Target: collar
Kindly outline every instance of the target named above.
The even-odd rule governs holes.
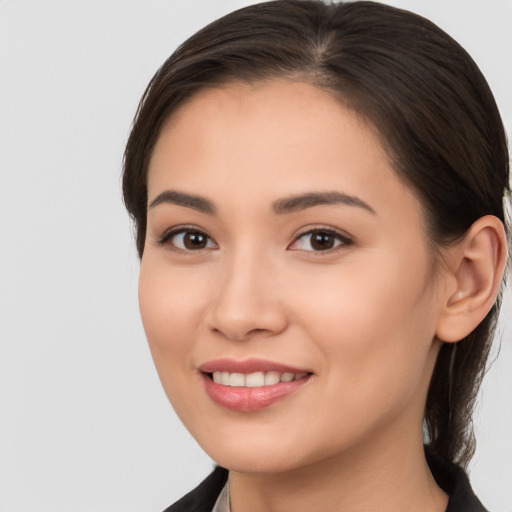
[[[228,479],[218,497],[212,510],[212,512],[231,512],[230,504],[229,483],[229,479]]]
[[[466,473],[462,468],[454,464],[447,462],[436,456],[429,447],[425,447],[425,452],[428,464],[437,483],[449,496],[449,500],[447,508],[445,512],[487,512],[483,505],[476,496],[473,491]],[[221,491],[211,512],[231,512],[229,496],[229,478]]]

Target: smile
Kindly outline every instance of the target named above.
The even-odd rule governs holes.
[[[262,372],[254,372],[249,374],[214,371],[212,377],[214,382],[225,386],[236,387],[247,387],[251,388],[276,385],[280,382],[290,382],[304,378],[308,374],[305,372],[296,374],[289,372],[280,373],[276,371]]]
[[[206,391],[211,400],[221,407],[231,410],[246,412],[259,410],[267,407],[295,393],[313,376],[312,372],[264,360],[252,359],[240,362],[228,359],[222,359],[202,365],[199,369],[202,375]]]

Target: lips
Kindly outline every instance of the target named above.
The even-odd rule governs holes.
[[[311,377],[312,373],[305,369],[296,368],[286,365],[265,360],[251,359],[244,361],[237,361],[229,359],[211,361],[200,366],[207,394],[216,404],[231,410],[246,411],[255,411],[269,406],[277,401],[285,398],[299,390]]]

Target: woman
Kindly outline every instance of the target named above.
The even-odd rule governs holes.
[[[141,102],[126,149],[123,187],[126,206],[135,222],[141,266],[139,297],[144,328],[162,384],[179,417],[206,452],[220,465],[202,485],[167,510],[257,511],[262,510],[364,510],[453,511],[486,510],[472,491],[464,471],[474,449],[471,420],[475,396],[486,366],[508,253],[503,202],[510,181],[505,133],[492,94],[474,62],[452,38],[420,16],[372,2],[327,4],[313,0],[280,0],[244,8],[216,21],[190,38],[171,56],[153,78]]]

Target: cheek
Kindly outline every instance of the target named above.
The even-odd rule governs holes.
[[[371,266],[362,258],[323,275],[319,272],[302,279],[295,290],[295,300],[297,312],[304,329],[309,331],[310,338],[314,339],[322,352],[333,392],[344,385],[355,392],[344,395],[348,401],[356,397],[360,404],[377,403],[393,399],[398,402],[418,388],[428,377],[427,361],[435,331],[435,312],[433,296],[428,285],[429,277],[425,266],[417,265],[418,259],[414,259],[414,271],[408,272],[408,263],[395,254],[387,258],[383,257],[376,266],[374,258]]]
[[[193,419],[198,412],[190,407],[190,390],[197,388],[199,376],[195,370],[192,358],[199,336],[201,312],[201,299],[206,292],[201,289],[202,281],[182,269],[173,269],[163,262],[148,253],[147,259],[142,261],[139,282],[139,302],[142,320],[152,357],[163,388],[171,404],[186,425],[201,424],[201,417]]]
[[[161,261],[148,255],[147,259],[142,261],[139,282],[139,303],[143,324],[155,364],[162,378],[163,365],[168,365],[180,369],[187,369],[191,367],[191,363],[187,359],[197,338],[196,331],[200,325],[198,321],[201,317],[202,305],[206,292],[200,287],[204,287],[203,280],[195,278],[192,271],[188,272],[173,269]]]

